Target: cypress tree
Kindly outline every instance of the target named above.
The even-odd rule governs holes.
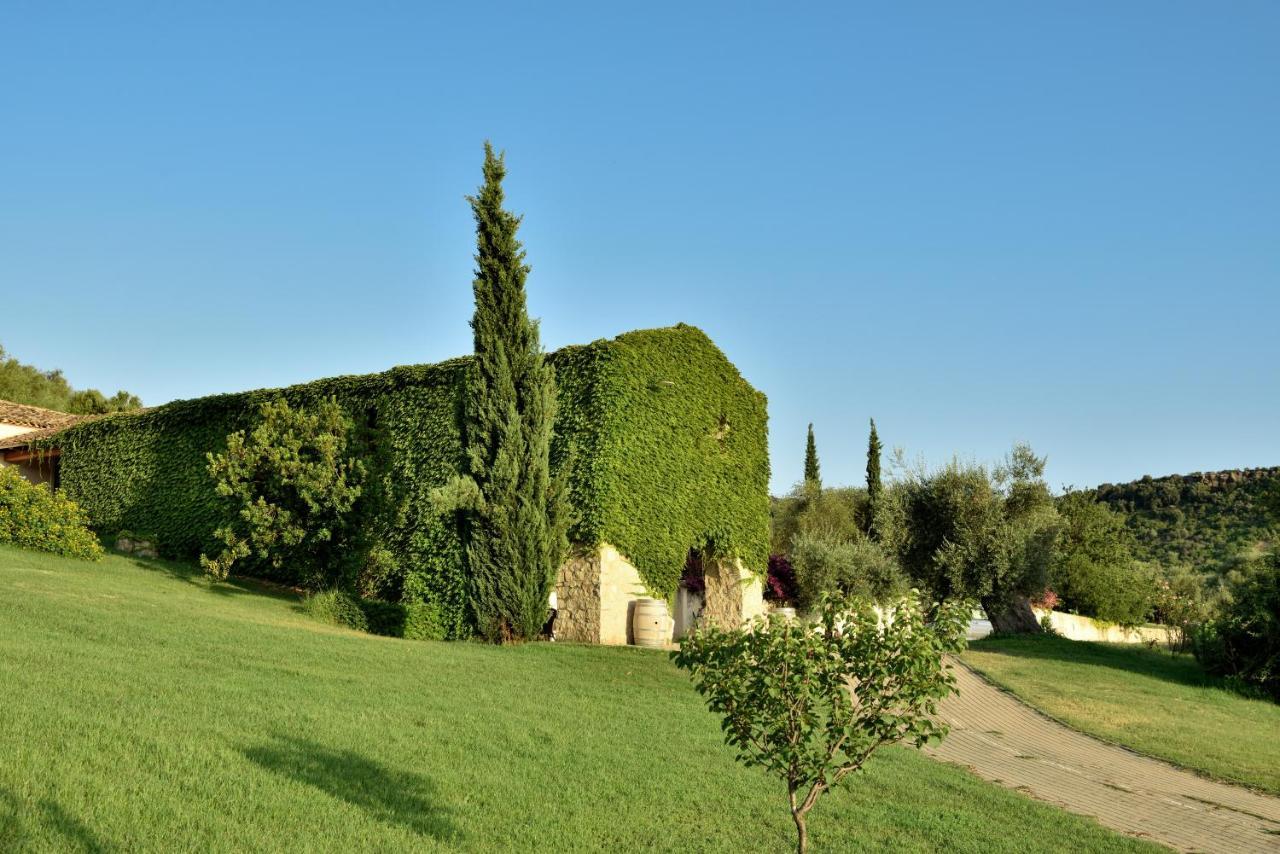
[[[867,457],[866,478],[868,498],[868,533],[875,538],[878,533],[877,517],[883,488],[881,481],[880,465],[882,448],[873,417],[870,421],[870,430]]]
[[[821,487],[820,470],[812,422],[810,423],[808,429],[804,468],[804,481],[806,485],[817,488]]]
[[[527,315],[525,284],[530,267],[516,235],[521,219],[503,208],[504,159],[486,141],[482,188],[470,201],[476,223],[477,247],[474,282],[475,310],[472,322],[475,356],[469,372],[464,407],[464,435],[468,467],[479,493],[466,517],[467,556],[472,586],[471,596],[478,629],[488,640],[500,642],[536,638],[544,625],[558,565],[567,549],[565,507],[562,493],[551,477],[549,456],[556,408],[556,389],[553,368],[545,361],[537,323]]]

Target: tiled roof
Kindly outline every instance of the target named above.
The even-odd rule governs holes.
[[[77,420],[79,416],[33,406],[0,400],[0,424],[8,424],[39,429],[64,426]]]
[[[28,431],[0,439],[0,451],[25,447],[31,442],[44,437],[52,435],[83,419],[84,417],[33,406],[0,400],[0,424],[4,424],[32,428]]]
[[[30,443],[38,439],[59,433],[71,424],[64,425],[34,430],[6,437],[0,439],[0,452],[20,448],[24,448]]]

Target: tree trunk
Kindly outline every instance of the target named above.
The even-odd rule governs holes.
[[[807,836],[806,817],[803,812],[793,811],[793,818],[796,825],[798,835],[797,850],[798,854],[806,854],[807,850]]]
[[[1041,633],[1043,629],[1031,607],[1030,600],[1025,596],[1017,595],[1007,598],[984,600],[982,604],[992,625],[993,631],[997,633],[1014,634],[1030,634]]]

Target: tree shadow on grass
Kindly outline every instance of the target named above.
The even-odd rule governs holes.
[[[399,825],[421,835],[428,835],[442,841],[456,841],[460,834],[449,818],[449,810],[434,802],[435,784],[421,774],[390,768],[350,750],[335,749],[301,738],[274,734],[272,742],[240,749],[246,758],[272,772],[307,784],[331,796],[345,801],[378,821]]]
[[[208,575],[199,566],[160,559],[131,557],[133,565],[152,572],[159,572],[175,580],[201,587],[216,595],[226,596],[256,595],[292,601],[296,601],[300,597],[296,591],[269,582],[246,578],[234,578],[210,583]]]
[[[994,637],[970,643],[975,652],[1012,657],[1030,661],[1060,661],[1086,666],[1104,667],[1192,687],[1219,688],[1226,689],[1222,680],[1205,672],[1193,658],[1184,654],[1174,655],[1162,647],[1152,649],[1140,644],[1124,645],[1072,640],[1048,635],[1021,637]]]
[[[14,848],[32,846],[35,842],[30,826],[32,818],[37,823],[51,827],[62,837],[64,845],[59,850],[96,853],[112,850],[101,842],[85,823],[70,814],[58,803],[48,798],[43,798],[27,811],[28,820],[24,822],[20,799],[11,792],[0,788],[0,849],[7,850]]]

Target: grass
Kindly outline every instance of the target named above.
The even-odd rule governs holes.
[[[962,658],[993,681],[1047,713],[1080,730],[1217,778],[1280,795],[1280,705],[1264,700],[1247,699],[1223,687],[1220,681],[1204,673],[1192,657],[1134,646],[1079,642],[1052,636],[1020,638],[990,638],[974,643]]]
[[[660,652],[543,643],[514,648],[392,640],[320,625],[305,618],[293,597],[241,585],[214,586],[180,565],[113,556],[92,565],[0,546],[0,850],[188,850],[537,851],[546,850],[787,851],[794,843],[783,788],[760,771],[739,767],[687,679]],[[1147,845],[899,747],[884,750],[848,788],[823,798],[810,820],[815,851],[969,851],[1148,850]]]

